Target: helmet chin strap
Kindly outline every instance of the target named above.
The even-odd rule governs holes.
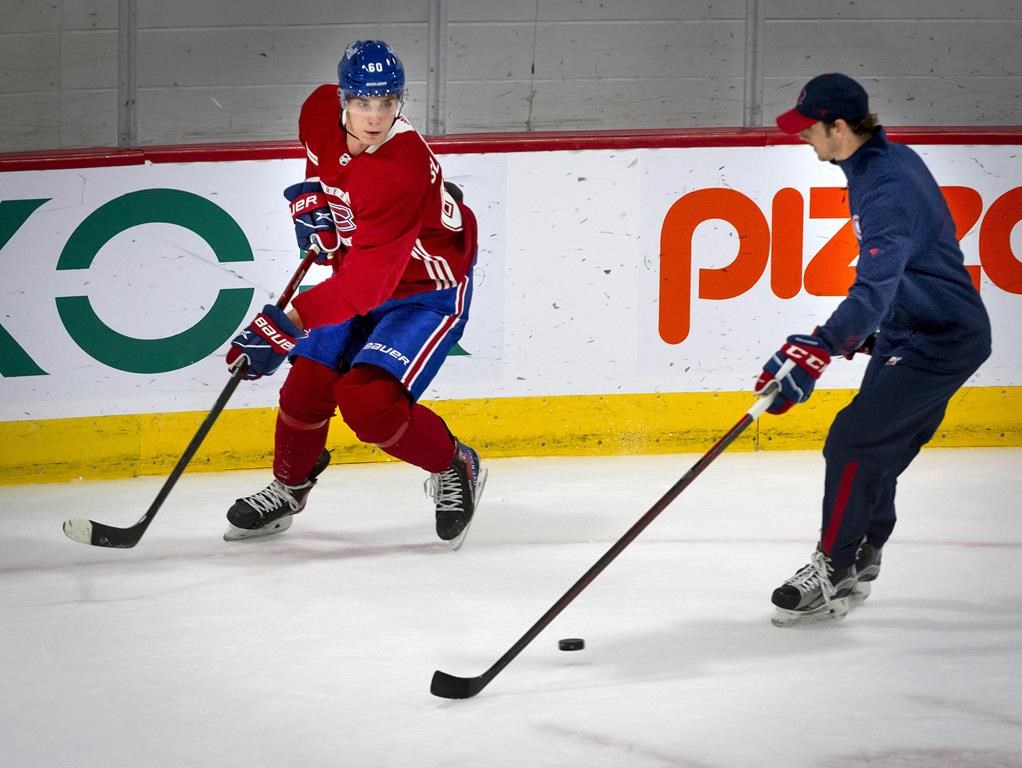
[[[361,143],[366,143],[364,140],[359,138],[356,134],[352,133],[347,129],[346,125],[347,109],[342,107],[339,123],[339,127],[344,135],[353,137],[357,141]],[[391,124],[387,130],[388,135],[400,116],[400,109]]]

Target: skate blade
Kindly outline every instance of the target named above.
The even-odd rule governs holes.
[[[478,511],[488,475],[488,469],[481,465],[479,479],[477,483],[475,506],[472,517],[458,536],[448,542],[451,546],[451,551],[457,551],[461,548],[465,541],[471,525],[475,518]]]
[[[845,618],[848,612],[848,598],[842,598],[837,600],[832,600],[829,604],[811,611],[797,611],[775,608],[775,615],[770,619],[773,625],[779,627],[787,627],[810,624],[828,620],[839,620]]]
[[[849,596],[850,601],[854,605],[858,604],[866,600],[871,594],[871,582],[863,582],[859,581],[855,586]]]
[[[292,516],[288,515],[277,520],[263,527],[255,529],[245,529],[237,527],[230,523],[228,525],[228,529],[223,533],[223,541],[233,541],[264,537],[284,532],[292,526]]]

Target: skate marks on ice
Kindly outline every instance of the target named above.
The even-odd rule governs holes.
[[[536,731],[554,736],[566,741],[588,747],[621,755],[622,765],[631,765],[640,760],[649,760],[652,764],[665,766],[669,768],[715,768],[712,764],[686,757],[675,752],[659,749],[655,744],[644,744],[638,741],[622,739],[588,729],[570,728],[554,722],[539,722],[532,724]]]
[[[438,700],[427,691],[433,668],[475,675],[512,642],[690,466],[693,456],[491,461],[486,497],[465,547],[454,554],[434,536],[432,509],[416,473],[391,465],[331,468],[290,531],[278,537],[228,544],[220,539],[226,508],[239,494],[265,483],[266,473],[185,474],[140,546],[120,551],[79,547],[59,532],[67,511],[128,525],[152,498],[162,479],[0,488],[0,514],[7,535],[0,541],[0,657],[18,662],[0,665],[0,742],[4,765],[75,765],[81,768],[204,765],[226,768],[343,764],[393,768],[447,768],[486,762],[488,768],[622,768],[787,768],[945,768],[1022,768],[1018,756],[1022,704],[1022,519],[1017,515],[1022,451],[926,450],[900,482],[899,526],[870,598],[841,621],[783,630],[770,626],[770,591],[810,554],[818,524],[820,463],[816,454],[724,454],[479,696],[463,703]],[[585,637],[586,649],[569,655],[556,649],[559,637]],[[764,491],[784,486],[787,504],[763,511]],[[797,740],[789,736],[802,707],[809,717]]]
[[[960,715],[976,717],[1018,728],[1022,734],[1022,716],[1014,716],[1004,711],[976,704],[975,702],[927,695],[913,695],[905,697],[912,705],[920,705],[932,708],[935,713],[942,711]],[[1022,758],[1022,745],[1020,751],[1015,758]]]
[[[964,748],[960,749],[950,748],[923,748],[919,749],[898,749],[885,751],[875,750],[856,750],[815,763],[809,768],[847,768],[852,765],[858,768],[1022,768],[1022,752],[1017,752]]]

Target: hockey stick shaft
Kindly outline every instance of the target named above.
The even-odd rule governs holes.
[[[248,361],[244,359],[234,368],[230,378],[148,509],[138,522],[127,528],[119,528],[80,518],[65,521],[63,528],[66,535],[73,540],[98,546],[117,548],[131,548],[137,544],[194,456],[248,370]],[[306,252],[302,261],[276,303],[277,308],[284,309],[293,297],[319,252],[314,246]]]
[[[431,693],[439,697],[454,699],[470,698],[479,692],[501,671],[545,628],[659,515],[731,444],[770,406],[780,386],[774,380],[764,390],[755,403],[731,429],[722,437],[592,566],[564,594],[519,640],[484,673],[474,678],[457,677],[439,670],[435,671],[431,683]],[[795,364],[789,359],[778,372],[777,378],[783,378]]]

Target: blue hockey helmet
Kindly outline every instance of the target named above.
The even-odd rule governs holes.
[[[404,67],[392,48],[386,42],[375,40],[360,40],[349,44],[338,65],[338,74],[340,89],[346,96],[379,96],[403,93],[405,84]]]

